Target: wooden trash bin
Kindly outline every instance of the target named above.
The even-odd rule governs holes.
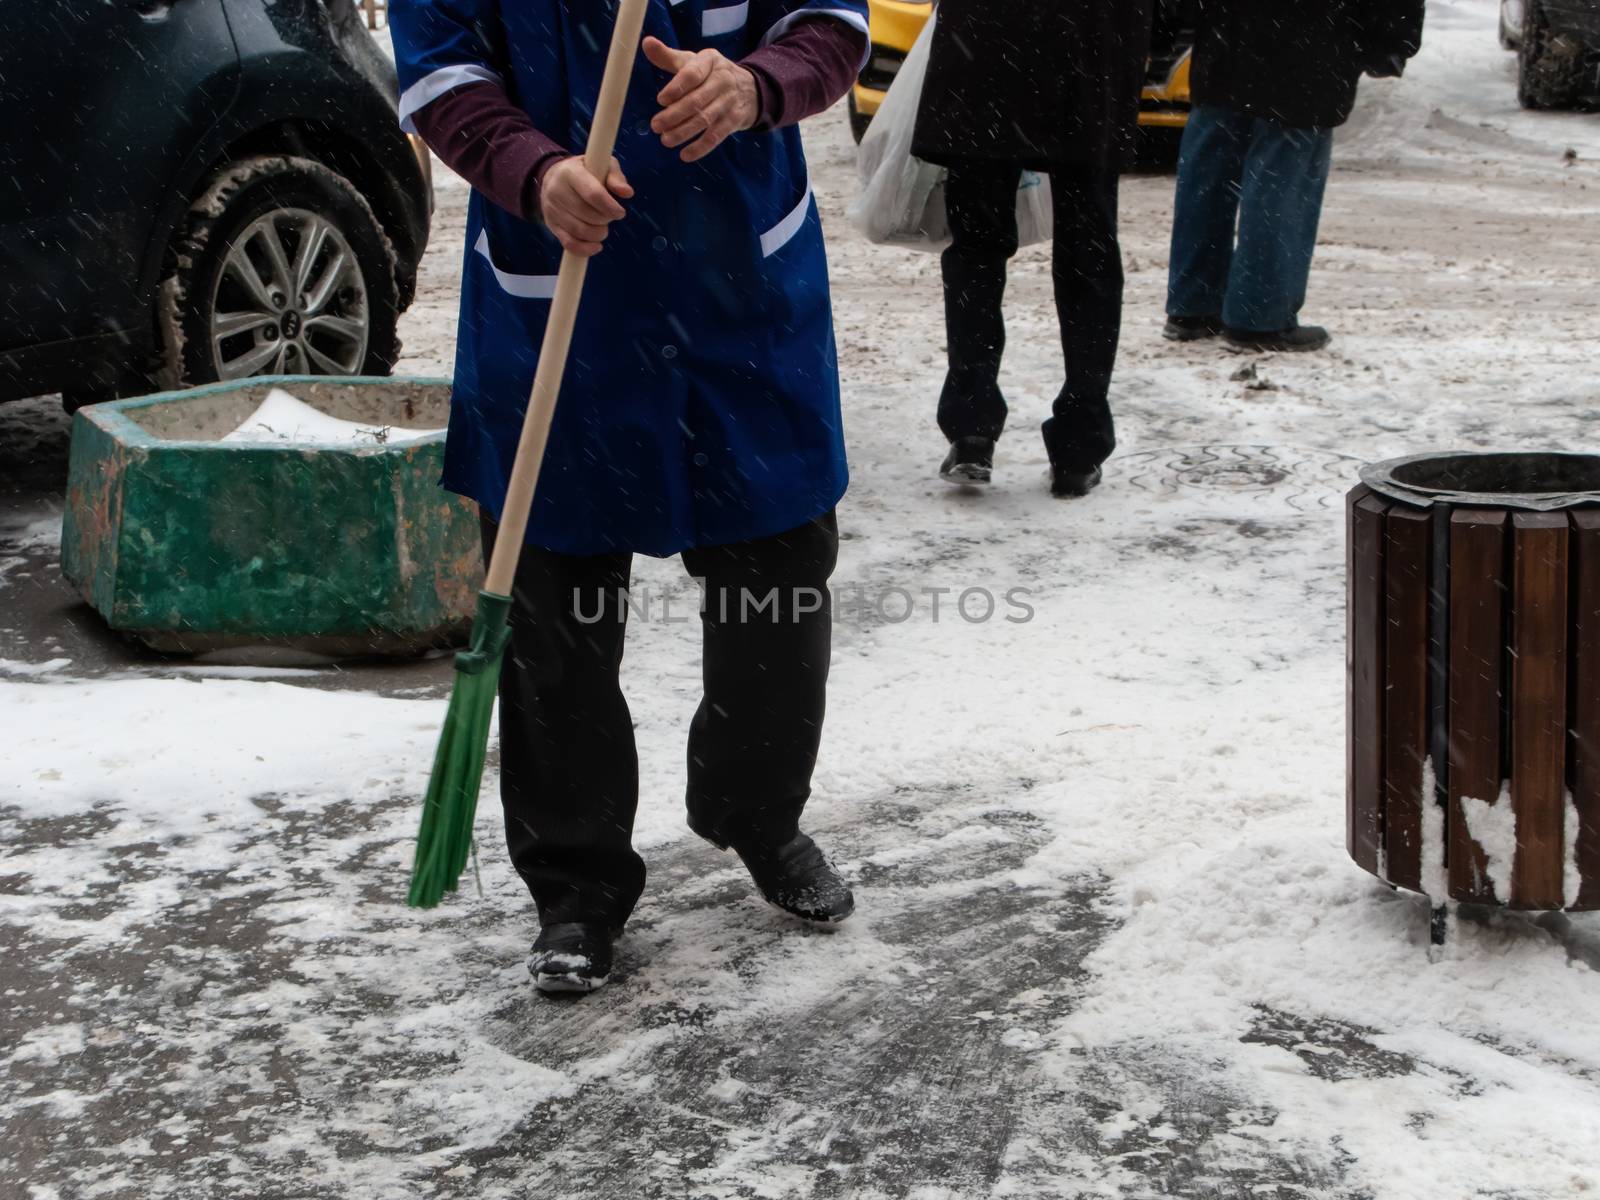
[[[1434,902],[1433,940],[1442,941],[1450,901],[1532,910],[1600,909],[1600,454],[1427,454],[1370,466],[1348,498],[1349,577],[1347,845],[1357,864],[1392,885],[1426,894]]]

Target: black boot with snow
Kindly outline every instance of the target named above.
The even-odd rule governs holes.
[[[959,485],[988,485],[991,481],[995,440],[979,436],[956,438],[940,468],[940,478]]]
[[[603,922],[567,922],[544,925],[533,946],[527,966],[538,990],[544,993],[588,993],[604,985],[612,969],[612,933]]]
[[[793,839],[775,848],[765,845],[736,845],[732,847],[746,866],[763,897],[772,905],[803,920],[822,925],[834,925],[848,918],[854,912],[854,899],[850,888],[810,837],[798,832]]]

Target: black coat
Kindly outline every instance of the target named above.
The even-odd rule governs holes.
[[[1198,0],[1198,34],[1191,83],[1194,103],[1220,106],[1298,127],[1331,127],[1343,124],[1352,112],[1360,75],[1372,68],[1392,73],[1391,60],[1409,60],[1420,46],[1425,0]]]
[[[1131,157],[1150,34],[1151,0],[941,0],[912,148],[916,157],[943,165],[963,159],[999,160],[1041,170],[1074,163],[1107,170],[1123,167]]]

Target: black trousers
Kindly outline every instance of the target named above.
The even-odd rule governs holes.
[[[620,930],[643,892],[646,865],[630,844],[638,791],[638,766],[631,716],[619,682],[627,618],[631,553],[565,556],[529,546],[523,550],[514,586],[510,644],[500,681],[501,785],[509,855],[536,901],[541,923],[601,920]],[[793,838],[808,795],[821,735],[831,648],[831,606],[827,585],[836,561],[838,538],[834,513],[788,532],[756,541],[684,551],[683,565],[704,584],[702,610],[704,694],[689,732],[687,807],[690,828],[717,844],[778,844]],[[497,529],[484,518],[486,558]]]
[[[1115,172],[1064,166],[1050,173],[1054,215],[1053,280],[1067,379],[1042,430],[1052,463],[1085,471],[1103,462],[1115,448],[1114,425],[1108,399],[1120,333],[1124,277],[1117,231],[1118,177]],[[950,440],[969,436],[1000,437],[1008,411],[997,380],[1006,338],[1002,310],[1008,260],[1017,252],[1016,199],[1021,167],[971,159],[950,167],[945,196],[953,242],[942,256],[949,367],[938,410],[939,427]]]

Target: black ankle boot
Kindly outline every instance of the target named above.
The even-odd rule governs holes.
[[[543,926],[533,946],[528,962],[528,968],[538,990],[544,993],[588,993],[606,984],[612,968],[612,932],[604,922],[564,922]]]
[[[1086,471],[1076,467],[1052,465],[1050,473],[1051,495],[1058,498],[1080,498],[1085,496],[1102,482],[1103,474],[1101,467],[1093,467]]]
[[[985,437],[973,436],[960,438],[952,442],[951,448],[940,468],[940,478],[959,485],[988,485],[991,481],[995,440]]]
[[[848,918],[855,911],[852,890],[808,835],[798,832],[793,839],[778,847],[736,844],[732,847],[746,866],[759,890],[768,903],[805,921],[823,925],[834,925]]]

